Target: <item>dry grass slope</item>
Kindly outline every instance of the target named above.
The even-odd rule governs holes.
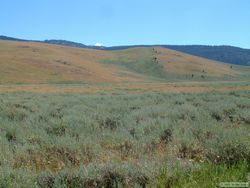
[[[92,83],[103,82],[109,82],[136,81],[140,80],[140,76],[132,73],[127,73],[126,71],[120,70],[116,67],[112,65],[104,65],[99,63],[100,59],[108,59],[114,55],[110,52],[66,47],[39,43],[16,42],[4,41],[0,41],[0,83],[41,83],[71,81],[75,81]],[[120,72],[125,72],[129,76],[124,77]]]
[[[204,77],[208,78],[210,77],[218,79],[236,77],[243,73],[237,69],[233,69],[229,65],[189,55],[175,51],[156,47],[154,48],[136,48],[118,51],[105,51],[89,49],[84,49],[38,43],[5,41],[0,41],[0,84],[26,83],[30,84],[45,83],[75,83],[79,82],[90,83],[114,83],[155,81],[153,78],[163,79],[167,80],[172,77],[178,77],[192,79]]]
[[[166,72],[177,74],[181,74],[188,75],[192,74],[197,75],[201,75],[215,77],[232,76],[236,76],[241,73],[231,68],[230,65],[202,58],[196,56],[190,55],[172,50],[163,48],[155,48],[156,57],[158,58],[160,63],[165,67]]]

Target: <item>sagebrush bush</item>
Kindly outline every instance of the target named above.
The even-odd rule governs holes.
[[[250,148],[241,143],[227,143],[226,141],[226,143],[219,145],[218,144],[219,149],[217,152],[213,151],[211,151],[207,153],[207,157],[211,162],[215,163],[219,163],[224,164],[228,166],[231,166],[239,163],[245,160],[250,166]]]

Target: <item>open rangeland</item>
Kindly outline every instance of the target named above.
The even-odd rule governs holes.
[[[250,71],[248,67],[225,64],[158,47],[127,49],[129,50],[110,51],[74,48],[40,43],[0,41],[0,183],[0,187],[40,187],[44,188],[61,187],[155,187],[163,188],[174,187],[202,187],[206,188],[215,187],[221,182],[231,181],[246,182],[250,167]]]

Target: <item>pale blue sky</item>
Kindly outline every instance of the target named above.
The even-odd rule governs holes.
[[[231,45],[250,48],[250,0],[0,0],[0,35],[4,35],[21,38],[38,40],[51,39],[64,39],[79,42],[90,45],[94,44],[98,42],[107,46],[116,45],[147,44],[186,44]]]

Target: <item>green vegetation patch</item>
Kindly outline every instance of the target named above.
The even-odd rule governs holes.
[[[166,78],[166,74],[168,74],[164,71],[164,67],[155,59],[154,52],[151,48],[143,48],[139,49],[130,49],[125,51],[119,52],[113,52],[116,53],[117,58],[111,59],[106,59],[101,62],[105,63],[109,63],[120,66],[124,67],[134,72],[142,74],[148,76],[162,79]]]

